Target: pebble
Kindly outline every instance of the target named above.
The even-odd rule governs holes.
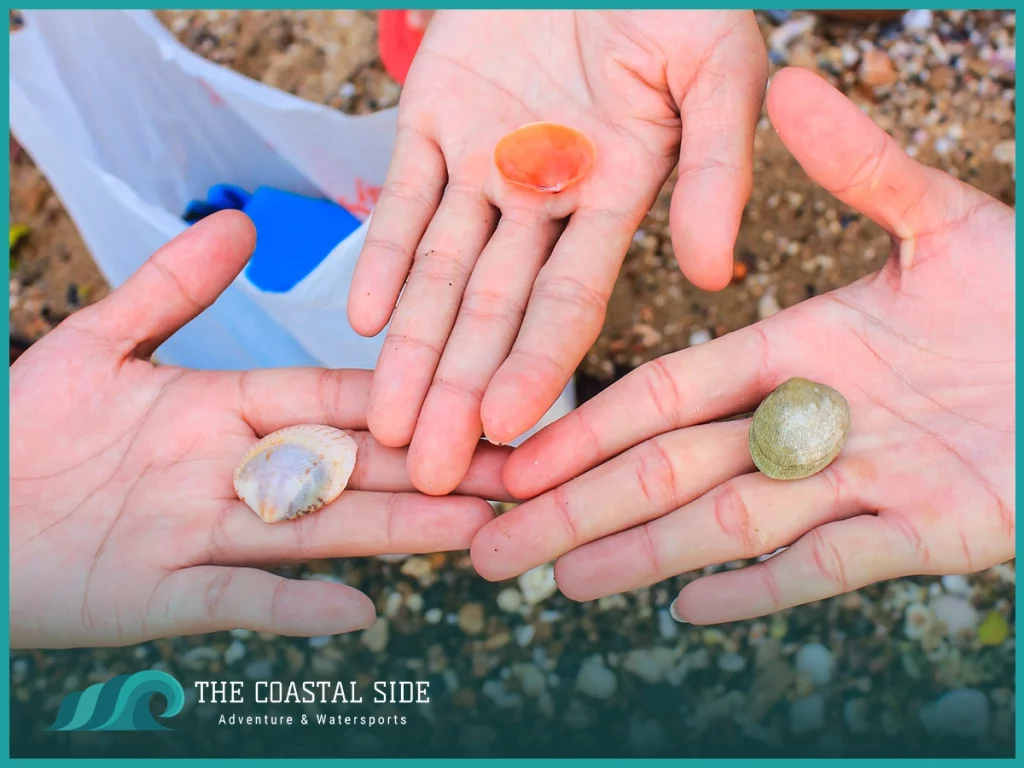
[[[961,574],[956,574],[952,575],[942,576],[941,583],[947,593],[968,597],[972,594],[972,588],[966,576]]]
[[[544,673],[534,664],[524,663],[519,663],[512,666],[512,673],[516,676],[525,695],[532,698],[540,696],[546,689],[546,682]]]
[[[781,307],[775,297],[775,288],[769,288],[760,298],[757,305],[757,312],[759,320],[763,320],[781,311]]]
[[[519,611],[523,604],[523,596],[517,589],[509,587],[498,593],[496,600],[499,609],[506,612],[514,613]]]
[[[977,638],[981,645],[986,646],[995,646],[1000,645],[1007,639],[1010,629],[1008,622],[1001,612],[997,611],[992,611],[987,614],[985,619],[978,628],[977,633]]]
[[[802,646],[796,655],[795,664],[796,672],[806,674],[812,683],[819,688],[825,686],[831,681],[834,668],[834,658],[832,652],[826,647],[819,643],[813,643]]]
[[[226,664],[231,665],[242,659],[246,654],[246,647],[240,640],[235,639],[228,648],[224,651],[224,660]]]
[[[890,85],[896,82],[898,75],[889,56],[885,51],[872,48],[864,51],[858,73],[859,79],[866,85],[873,87]]]
[[[387,648],[389,637],[389,626],[388,619],[380,616],[372,626],[364,630],[360,639],[361,643],[372,652],[377,653],[383,652]]]
[[[992,156],[997,162],[1008,165],[1015,164],[1015,140],[1009,139],[998,143],[993,147]]]
[[[790,731],[796,735],[804,735],[821,729],[825,723],[825,707],[824,698],[819,694],[815,693],[795,700],[790,704],[789,717]]]
[[[554,567],[549,564],[543,564],[521,574],[517,580],[523,597],[529,605],[536,605],[550,597],[558,590],[554,575]]]
[[[870,732],[871,728],[867,718],[869,710],[869,704],[867,699],[858,697],[858,698],[849,699],[844,705],[843,710],[843,715],[844,721],[849,731],[855,735],[864,735]]]
[[[401,573],[417,580],[424,586],[429,585],[433,580],[433,567],[429,559],[422,557],[411,557],[404,561],[400,569]]]
[[[931,10],[923,9],[914,9],[908,11],[902,18],[902,23],[905,29],[912,30],[926,30],[931,28],[933,24],[933,15]]]
[[[610,699],[614,694],[617,687],[617,679],[615,673],[606,667],[598,654],[585,660],[581,666],[576,681],[576,689],[585,695],[598,699]]]
[[[251,663],[244,668],[244,675],[248,678],[254,680],[267,680],[273,675],[273,665],[271,661],[267,659],[262,659]]]
[[[522,624],[514,629],[514,635],[517,646],[526,647],[534,638],[536,631],[535,627],[530,624]]]
[[[486,619],[483,605],[480,603],[467,603],[461,607],[458,616],[458,625],[461,630],[467,634],[472,635],[478,635],[482,633],[486,626]]]
[[[961,596],[942,594],[931,601],[930,606],[935,616],[938,627],[943,630],[945,635],[949,637],[957,637],[974,634],[979,624],[979,616],[977,611],[970,602]]]
[[[192,669],[199,669],[205,666],[211,661],[221,658],[221,653],[211,647],[205,646],[200,646],[187,651],[181,658],[181,663],[185,666]]]
[[[990,707],[988,698],[981,692],[972,688],[963,688],[947,692],[934,702],[923,707],[918,714],[922,724],[929,733],[936,736],[945,734],[963,738],[976,738],[988,733],[990,722]]]
[[[667,647],[654,647],[656,648],[636,649],[631,650],[626,654],[623,664],[623,669],[639,677],[649,684],[654,684],[664,681],[675,666],[677,657],[677,653]]]
[[[435,625],[440,623],[443,618],[443,611],[440,609],[435,607],[428,610],[424,613],[424,619],[428,624]]]
[[[736,653],[723,653],[718,658],[718,667],[723,671],[733,673],[737,673],[743,671],[746,667],[746,659],[742,656]]]
[[[405,602],[406,607],[413,613],[418,613],[422,610],[424,602],[423,596],[417,593],[414,593],[407,596]]]
[[[931,634],[935,625],[935,615],[931,608],[921,603],[914,602],[907,606],[904,616],[904,633],[908,639],[919,640]]]
[[[692,332],[689,336],[688,342],[690,347],[706,343],[712,340],[712,336],[709,330],[705,329],[699,329]]]
[[[668,640],[674,639],[678,637],[680,633],[679,624],[672,617],[669,609],[663,609],[658,611],[658,626],[659,632],[662,638]]]

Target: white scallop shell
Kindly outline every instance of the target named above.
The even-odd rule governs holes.
[[[294,519],[313,512],[334,501],[344,490],[355,466],[357,442],[344,431],[321,425],[298,425],[279,430],[264,437],[243,456],[234,473],[233,481],[236,494],[267,524]]]

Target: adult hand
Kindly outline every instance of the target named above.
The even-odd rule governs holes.
[[[360,334],[375,335],[392,319],[373,383],[367,420],[371,433],[386,446],[409,446],[409,472],[414,485],[425,493],[446,494],[460,482],[481,436],[505,445],[530,430],[553,404],[602,328],[607,302],[631,240],[678,160],[680,173],[671,208],[673,242],[682,271],[696,286],[713,291],[729,284],[734,243],[751,184],[753,134],[768,74],[765,47],[752,12],[503,12],[439,11],[433,18],[403,88],[394,158],[371,222],[349,297],[349,320]],[[535,193],[504,184],[494,164],[494,147],[504,134],[535,120],[561,122],[584,132],[596,143],[597,163],[581,182],[557,195]]]
[[[584,600],[636,588],[703,567],[788,550],[748,568],[705,576],[687,584],[673,605],[676,615],[697,625],[744,619],[832,596],[888,578],[978,571],[1015,557],[1015,361],[1014,340],[1015,214],[1009,207],[952,177],[917,163],[843,95],[806,70],[787,69],[774,76],[767,98],[769,114],[781,138],[812,179],[883,227],[893,238],[892,256],[882,270],[847,287],[806,301],[748,328],[648,363],[528,441],[508,459],[505,486],[520,499],[546,492],[491,522],[473,539],[474,566],[487,579],[503,579],[556,557],[557,584],[568,597]],[[706,423],[751,411],[776,386],[795,375],[833,385],[849,399],[853,429],[839,458],[817,475],[798,481],[775,481],[755,471],[746,443],[749,420]]]
[[[381,447],[364,431],[371,372],[286,369],[239,372],[202,372],[153,365],[146,359],[159,344],[212,303],[243,267],[254,246],[254,228],[245,216],[231,212],[209,217],[168,244],[105,300],[75,313],[21,356],[11,369],[11,642],[13,647],[68,647],[124,645],[159,637],[241,628],[308,637],[368,627],[376,618],[373,601],[350,587],[310,580],[288,580],[252,567],[319,558],[466,549],[474,532],[494,514],[488,502],[475,498],[431,498],[410,492],[403,451]],[[297,423],[320,423],[352,431],[360,447],[350,486],[334,504],[292,523],[265,524],[236,497],[231,480],[234,468],[247,449],[266,433]],[[459,491],[497,500],[505,496],[499,477],[505,451],[484,445]]]

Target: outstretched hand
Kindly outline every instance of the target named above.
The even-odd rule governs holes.
[[[918,164],[844,96],[807,70],[787,69],[774,76],[766,103],[775,130],[812,179],[892,234],[892,256],[882,270],[845,288],[811,299],[723,338],[651,361],[526,442],[506,464],[505,483],[514,496],[532,499],[486,525],[472,542],[473,563],[484,578],[501,580],[555,558],[559,588],[572,599],[587,600],[648,585],[684,572],[786,550],[748,568],[705,576],[687,584],[673,605],[676,615],[694,624],[708,624],[755,617],[899,576],[976,572],[1015,556],[1015,211],[945,173]],[[751,411],[773,388],[794,375],[833,385],[848,398],[852,413],[852,432],[839,458],[821,473],[800,481],[777,481],[755,472],[746,443],[749,420],[711,422]]]
[[[506,445],[532,428],[552,405],[602,328],[608,299],[631,240],[677,161],[680,169],[671,209],[672,238],[683,274],[702,289],[715,290],[729,284],[734,243],[751,184],[753,135],[768,72],[764,45],[752,12],[511,12],[439,11],[432,19],[403,89],[394,159],[371,222],[349,297],[349,319],[359,334],[374,335],[391,322],[374,379],[367,420],[371,433],[386,446],[409,446],[409,474],[415,486],[427,494],[446,494],[461,481],[481,436]],[[503,135],[537,120],[564,123],[590,136],[597,148],[596,165],[582,181],[555,196],[514,188],[503,182],[494,164],[494,148]]]
[[[372,600],[346,585],[285,579],[254,567],[311,559],[466,549],[474,532],[494,514],[481,498],[432,498],[413,493],[405,469],[405,452],[378,445],[365,430],[371,372],[358,370],[286,369],[239,372],[202,372],[153,365],[146,359],[161,342],[211,304],[243,267],[254,247],[254,228],[244,215],[226,211],[202,221],[165,246],[108,298],[76,313],[23,354],[11,368],[11,647],[89,647],[130,644],[158,637],[242,628],[288,635],[311,636],[340,633],[369,626],[376,616]],[[244,452],[264,434],[297,423],[320,423],[352,431],[360,449],[349,487],[336,502],[296,522],[265,524],[235,496],[231,475]],[[458,492],[498,500],[506,497],[499,477],[506,450],[483,445]]]

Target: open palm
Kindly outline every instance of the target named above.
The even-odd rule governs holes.
[[[497,443],[509,443],[533,427],[551,407],[601,329],[608,299],[630,241],[677,161],[680,173],[672,208],[673,239],[683,272],[699,287],[718,290],[730,281],[734,240],[750,188],[753,133],[768,67],[763,43],[752,12],[439,12],[434,17],[403,87],[395,156],[372,220],[350,294],[349,318],[358,333],[376,334],[392,319],[371,392],[368,428],[384,445],[409,447],[409,474],[424,493],[444,494],[459,484],[481,435]],[[537,120],[567,124],[587,134],[597,146],[597,164],[581,182],[554,196],[504,184],[494,164],[494,146],[507,132]]]
[[[491,506],[479,498],[433,498],[409,492],[404,451],[380,447],[364,430],[371,372],[288,369],[247,372],[199,372],[153,365],[146,358],[159,343],[211,303],[243,266],[255,242],[251,223],[241,214],[226,213],[204,220],[164,248],[107,299],[75,314],[17,360],[11,371],[11,614],[13,647],[61,647],[123,645],[158,637],[239,628],[298,635],[334,634],[367,626],[376,618],[372,601],[348,586],[312,581],[292,581],[252,567],[319,558],[464,549],[479,526],[492,516]],[[293,523],[265,524],[235,496],[231,477],[238,460],[260,436],[295,423],[320,423],[351,430],[360,447],[349,489],[333,504]],[[500,499],[503,450],[486,445],[460,490]]]
[[[804,302],[746,329],[649,363],[527,442],[508,461],[505,484],[522,499],[548,491],[485,526],[473,541],[473,562],[485,578],[500,579],[559,556],[555,577],[564,593],[576,599],[589,599],[650,584],[686,571],[789,549],[752,567],[701,577],[684,588],[674,607],[677,616],[702,624],[749,618],[905,575],[974,572],[1014,557],[1015,500],[1014,211],[946,174],[918,165],[839,93],[805,70],[786,70],[777,75],[767,96],[770,116],[783,141],[814,180],[893,234],[893,254],[883,270],[843,289]],[[852,432],[839,458],[821,473],[799,481],[775,481],[755,471],[746,443],[749,420],[711,422],[751,410],[773,389],[791,376],[809,377],[839,389],[851,403]]]

